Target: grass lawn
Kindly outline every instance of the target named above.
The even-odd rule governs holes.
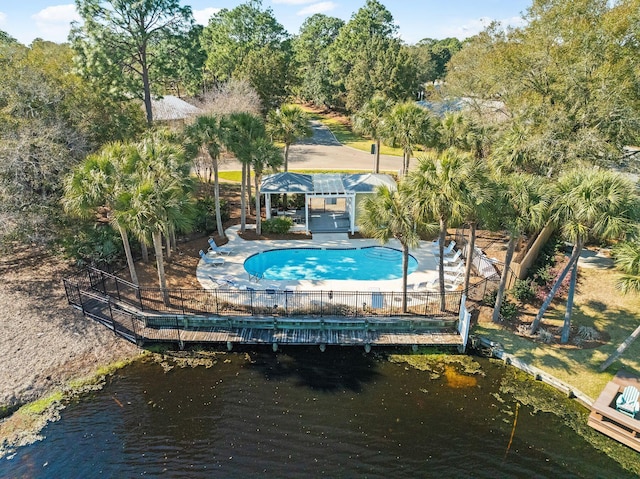
[[[615,289],[615,283],[621,274],[614,270],[604,270],[580,268],[572,322],[575,327],[582,325],[592,327],[611,336],[605,345],[592,349],[539,343],[505,330],[499,324],[483,323],[474,328],[474,333],[486,336],[501,343],[506,351],[526,362],[548,372],[563,381],[574,386],[595,400],[606,384],[619,369],[623,368],[640,376],[640,340],[636,341],[625,353],[622,357],[603,373],[598,372],[599,366],[633,331],[640,323],[640,296],[631,294],[625,296]],[[545,314],[541,328],[562,326],[565,302],[556,304],[556,309],[550,310]]]

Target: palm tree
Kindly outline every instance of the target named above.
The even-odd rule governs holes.
[[[470,154],[451,149],[440,154],[430,153],[419,157],[417,169],[410,174],[407,179],[414,199],[414,207],[424,223],[429,219],[437,220],[439,227],[439,283],[441,294],[441,309],[444,310],[446,305],[444,271],[444,251],[447,229],[450,223],[460,222],[471,215],[473,208],[473,197],[479,197],[482,186],[480,173],[482,169],[480,163],[472,158]]]
[[[274,141],[281,141],[284,145],[284,172],[288,171],[288,157],[290,145],[297,141],[298,139],[312,136],[312,130],[309,125],[309,119],[307,114],[297,105],[283,105],[278,109],[270,111],[267,115],[266,124],[267,131],[271,136]]]
[[[403,149],[403,159],[402,172],[403,176],[408,175],[410,160],[414,148],[418,145],[426,145],[432,142],[434,137],[432,122],[429,112],[425,109],[412,102],[407,102],[394,106],[385,119],[380,134],[382,140],[394,147],[398,147]]]
[[[504,297],[510,266],[517,243],[525,232],[539,230],[545,224],[548,215],[549,193],[543,178],[524,174],[514,174],[509,176],[503,176],[496,179],[500,196],[498,203],[497,213],[502,219],[509,233],[509,239],[502,273],[496,297],[492,319],[496,323],[500,318],[500,311]]]
[[[445,150],[449,148],[456,148],[465,151],[471,152],[475,158],[481,158],[484,156],[485,144],[485,139],[482,129],[471,119],[463,113],[457,112],[444,114],[445,115],[437,126],[435,146],[440,150]]]
[[[132,177],[131,173],[135,170],[137,157],[133,148],[129,145],[121,143],[112,143],[106,145],[97,153],[90,155],[65,178],[63,205],[66,211],[75,216],[87,218],[95,215],[98,208],[102,207],[106,208],[109,221],[119,232],[122,240],[132,283],[139,285],[128,234],[131,228],[130,224],[131,198],[130,190]]]
[[[253,142],[251,154],[252,159],[251,164],[254,171],[256,223],[256,235],[260,236],[261,232],[260,184],[264,170],[266,167],[274,169],[280,166],[283,162],[282,153],[271,141],[265,138],[258,138]]]
[[[572,270],[572,275],[561,339],[561,343],[567,343],[569,335],[578,259],[587,238],[602,240],[617,239],[621,238],[632,229],[640,211],[639,198],[634,185],[617,173],[605,170],[595,169],[586,170],[582,169],[569,171],[560,176],[556,184],[556,200],[553,206],[551,219],[566,239],[574,244],[571,256],[567,264],[560,274],[531,325],[530,332],[535,333],[544,314],[550,305],[566,275]]]
[[[385,115],[392,109],[393,102],[380,96],[375,96],[366,103],[353,117],[353,128],[357,133],[369,136],[375,140],[375,146],[374,172],[379,173],[381,137],[382,128]]]
[[[151,236],[155,252],[159,284],[165,304],[169,303],[164,267],[162,247],[162,234],[168,235],[172,229],[188,231],[193,224],[194,210],[192,191],[192,183],[189,176],[189,166],[182,148],[170,143],[159,142],[152,138],[136,144],[141,166],[137,171],[136,186],[132,193],[132,208],[135,221],[135,230],[139,236]]]
[[[252,143],[258,138],[265,137],[265,127],[264,123],[260,117],[247,113],[234,113],[227,116],[224,121],[225,136],[224,140],[228,150],[231,151],[242,164],[241,205],[241,232],[244,232],[246,227],[246,209],[247,201],[246,196],[248,177],[251,174],[249,168],[252,160],[251,153]]]
[[[625,294],[632,293],[640,294],[640,240],[636,239],[621,243],[614,248],[615,265],[624,273],[617,284],[618,289]]]
[[[215,210],[217,230],[219,236],[224,237],[225,235],[222,220],[220,201],[219,174],[219,166],[218,162],[222,149],[224,132],[219,118],[215,116],[205,116],[198,116],[195,122],[187,128],[187,134],[205,148],[212,162],[212,167],[214,179],[214,192]]]
[[[418,221],[413,214],[412,203],[412,192],[402,181],[395,192],[385,186],[379,187],[373,195],[368,195],[361,204],[361,214],[359,218],[359,227],[364,234],[380,240],[383,244],[394,238],[398,240],[402,247],[403,288],[402,307],[403,313],[407,313],[407,284],[409,249],[419,245],[419,236],[417,226]]]

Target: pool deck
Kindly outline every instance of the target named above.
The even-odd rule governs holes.
[[[372,239],[349,239],[345,233],[317,233],[309,240],[265,240],[247,241],[238,236],[239,224],[225,230],[229,241],[224,247],[234,249],[231,255],[222,255],[225,261],[223,265],[215,266],[207,264],[201,259],[197,265],[196,277],[204,289],[214,289],[222,287],[235,287],[241,289],[251,288],[260,290],[273,289],[279,290],[290,289],[305,291],[362,291],[377,290],[383,292],[402,292],[402,279],[369,281],[355,280],[295,280],[279,281],[250,278],[244,267],[244,261],[251,255],[273,249],[313,247],[318,248],[361,248],[373,246],[382,246],[380,242]],[[437,279],[438,260],[432,251],[432,242],[423,241],[418,248],[411,249],[410,253],[418,262],[418,270],[408,275],[408,288],[413,289],[413,285]],[[396,240],[391,240],[383,246],[401,249],[400,243]],[[206,242],[203,238],[203,251],[207,250]]]

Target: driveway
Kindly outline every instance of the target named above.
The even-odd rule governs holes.
[[[299,170],[306,169],[351,170],[373,171],[374,155],[350,147],[344,146],[336,140],[332,132],[318,121],[312,120],[313,136],[290,146],[289,159],[289,169]],[[402,157],[380,155],[380,172],[398,172],[402,163]],[[220,164],[220,170],[241,170],[240,163],[235,160],[228,160]]]

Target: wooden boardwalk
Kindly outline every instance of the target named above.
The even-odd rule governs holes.
[[[231,349],[236,345],[270,345],[275,349],[280,345],[317,345],[322,348],[328,345],[351,346],[363,346],[367,350],[373,346],[425,346],[460,347],[464,344],[462,338],[455,328],[457,319],[453,317],[435,318],[413,317],[402,317],[371,319],[338,317],[320,318],[246,317],[196,316],[168,314],[150,314],[134,310],[129,306],[115,303],[99,295],[92,295],[90,300],[84,300],[80,308],[85,315],[98,321],[125,339],[141,345],[147,343],[173,343],[182,348],[187,344],[219,344]]]

